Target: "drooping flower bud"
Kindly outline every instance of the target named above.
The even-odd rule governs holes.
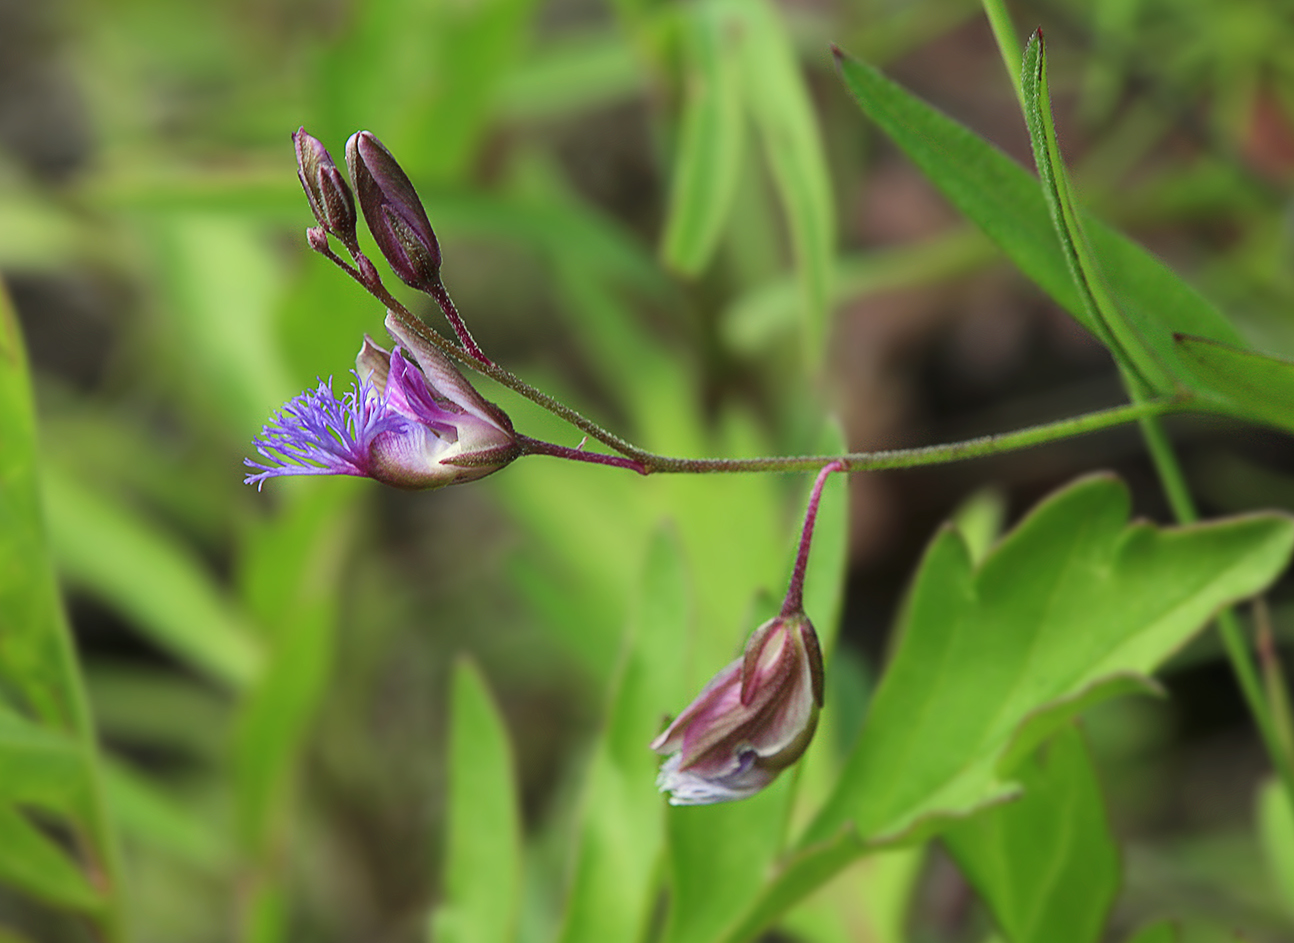
[[[397,487],[416,491],[479,479],[509,464],[519,453],[518,441],[509,418],[498,407],[484,399],[440,350],[403,326],[394,315],[387,314],[386,327],[398,345],[388,352],[366,338],[357,358],[356,388],[339,401],[327,382],[292,399],[253,443],[265,462],[245,460],[245,465],[260,470],[244,480],[259,485],[272,476],[338,474],[369,477]]]
[[[351,136],[346,146],[346,161],[364,219],[382,253],[397,276],[409,286],[422,291],[427,291],[440,284],[441,256],[438,243],[421,202],[410,180],[391,154],[371,132],[361,131]]]
[[[354,250],[358,245],[356,234],[357,218],[353,197],[350,188],[328,152],[321,142],[300,128],[293,136],[298,166],[298,174],[313,213],[325,232],[334,235],[349,249]]]
[[[709,804],[747,798],[769,785],[784,768],[797,761],[811,742],[824,699],[824,674],[821,651],[815,631],[803,608],[804,581],[820,499],[828,476],[848,468],[843,460],[828,462],[819,472],[810,494],[791,580],[779,615],[755,630],[747,641],[743,655],[722,670],[649,747],[668,756],[657,778],[658,788],[669,793],[671,805]]]
[[[708,804],[746,798],[768,786],[781,770],[798,760],[811,741],[823,701],[823,668],[819,644],[811,622],[802,612],[780,615],[754,630],[741,656],[718,673],[693,701],[650,746],[667,757],[656,780],[660,790],[669,792],[671,805]]]

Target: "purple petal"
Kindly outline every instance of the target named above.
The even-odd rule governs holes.
[[[303,392],[288,402],[253,441],[256,450],[266,461],[244,460],[246,465],[260,471],[245,478],[245,483],[262,486],[266,479],[279,476],[337,474],[359,476],[368,476],[370,447],[375,437],[385,432],[405,430],[408,420],[386,408],[384,398],[365,380],[356,376],[356,386],[339,401],[333,391],[331,380],[320,381],[317,389]]]

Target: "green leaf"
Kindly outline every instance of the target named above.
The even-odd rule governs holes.
[[[274,312],[283,288],[282,271],[275,263],[269,227],[225,214],[192,212],[156,218],[151,230],[159,271],[173,315],[163,326],[176,334],[168,339],[183,355],[173,376],[200,413],[220,422],[241,439],[257,428],[294,392],[273,337]]]
[[[1034,176],[985,140],[916,98],[866,64],[837,51],[836,56],[842,78],[864,112],[888,134],[960,211],[980,227],[1028,277],[1095,335],[1103,338],[1102,326],[1089,315],[1054,230],[1047,200]],[[1238,345],[1243,343],[1236,329],[1204,298],[1144,249],[1085,213],[1079,213],[1082,227],[1111,294],[1116,298],[1128,323],[1172,379],[1194,390],[1203,387],[1181,364],[1172,344],[1175,331]]]
[[[348,488],[315,489],[298,483],[297,497],[272,523],[256,529],[247,544],[246,563],[262,572],[243,576],[245,597],[272,640],[268,665],[248,694],[236,723],[234,751],[237,800],[242,842],[258,856],[271,856],[286,824],[291,782],[318,703],[325,692],[332,668],[340,584],[351,528],[345,506],[358,493]]]
[[[1176,943],[1181,937],[1176,923],[1165,919],[1146,926],[1137,931],[1134,935],[1128,938],[1127,943]]]
[[[678,664],[688,656],[691,632],[687,578],[676,536],[669,530],[660,530],[650,545],[637,613],[624,640],[624,661],[608,715],[606,730],[593,758],[575,855],[574,876],[560,938],[561,943],[601,943],[608,940],[634,940],[643,938],[655,899],[660,854],[664,846],[665,801],[654,784],[660,758],[646,746],[659,731],[663,707],[681,703],[688,696]]]
[[[942,837],[964,874],[990,908],[1001,931],[1009,943],[1094,943],[1099,940],[1119,886],[1119,856],[1104,807],[1103,797],[1081,732],[1069,724],[1041,751],[1018,768],[1017,777],[1025,795],[1017,801],[986,809],[949,829]]]
[[[517,925],[520,897],[521,831],[512,754],[504,722],[479,672],[470,661],[459,661],[454,674],[447,764],[448,800],[444,903],[434,916],[432,938],[439,943],[494,943],[511,939]]]
[[[470,3],[424,3],[417,0],[375,0],[357,9],[333,47],[317,58],[318,70],[309,83],[319,127],[313,130],[325,141],[342,140],[359,127],[373,127],[416,183],[462,179],[469,173],[496,108],[498,87],[521,53],[535,0],[482,0]]]
[[[15,804],[26,804],[52,810],[69,811],[69,801],[83,801],[86,787],[85,757],[80,744],[69,735],[39,725],[5,709],[0,709],[0,800]]]
[[[1030,715],[1115,676],[1150,672],[1200,628],[1217,609],[1260,591],[1285,567],[1294,541],[1294,525],[1282,515],[1255,515],[1194,527],[1161,530],[1143,521],[1128,526],[1128,495],[1121,483],[1106,475],[1085,478],[1042,503],[976,568],[959,533],[945,528],[930,546],[914,587],[900,632],[902,641],[873,701],[865,729],[836,793],[811,831],[811,838],[823,839],[842,823],[851,820],[863,837],[876,841],[899,836],[930,816],[962,813],[1015,789],[999,780],[995,766]]]
[[[230,843],[216,823],[200,816],[148,778],[120,763],[106,763],[104,767],[104,782],[109,808],[125,837],[159,850],[179,861],[216,873],[232,859]]]
[[[27,705],[43,719],[71,730],[73,710],[67,688],[66,662],[67,648],[60,641],[66,630],[45,535],[38,489],[35,422],[28,367],[19,325],[4,288],[0,284],[0,443],[0,591],[0,675],[22,693]]]
[[[1238,415],[1294,432],[1294,363],[1201,338],[1178,334],[1176,341],[1183,362],[1208,389],[1222,398]]]
[[[648,78],[623,30],[593,29],[588,31],[563,30],[560,34],[548,36],[532,54],[501,77],[498,96],[502,117],[516,122],[535,122],[563,118],[637,99],[647,92]]]
[[[830,179],[823,143],[811,99],[787,27],[770,0],[745,0],[729,4],[732,15],[731,41],[740,45],[741,88],[762,142],[789,226],[791,243],[802,294],[802,343],[809,364],[818,364],[825,353],[831,310],[831,280],[836,232]]]
[[[724,228],[740,174],[746,134],[737,48],[730,40],[734,24],[728,15],[726,2],[704,2],[685,9],[682,14],[685,55],[685,93],[661,253],[667,265],[684,275],[695,276],[709,264]]]
[[[1026,49],[1021,76],[1025,115],[1037,167],[1058,239],[1090,324],[1097,328],[1097,335],[1123,365],[1135,372],[1148,389],[1163,391],[1172,390],[1172,382],[1165,369],[1139,332],[1128,322],[1107,289],[1102,271],[1088,243],[1056,135],[1051,107],[1046,67],[1045,44],[1040,29],[1032,36]]]
[[[6,709],[4,725],[8,742],[7,762],[0,772],[12,794],[33,806],[56,806],[74,816],[71,825],[98,869],[106,895],[92,888],[78,866],[16,808],[0,802],[0,879],[55,904],[84,911],[98,911],[98,930],[111,943],[124,939],[119,899],[120,867],[113,833],[102,812],[96,777],[97,749],[78,664],[55,581],[51,557],[44,532],[36,458],[36,435],[29,372],[17,320],[4,289],[0,284],[0,471],[0,688],[19,697],[47,731],[23,720],[16,712]],[[80,760],[74,767],[68,750],[44,735],[56,730],[75,739]]]
[[[971,495],[955,510],[953,521],[965,541],[972,558],[977,564],[982,561],[1000,535],[1006,512],[1005,496],[997,488],[985,488]]]
[[[51,469],[45,476],[46,503],[52,540],[64,573],[70,581],[89,590],[132,620],[133,624],[153,642],[203,674],[237,689],[246,686],[259,672],[262,655],[246,623],[193,552],[156,527],[68,475]]]
[[[953,527],[942,530],[926,553],[901,622],[898,648],[872,702],[862,733],[833,794],[760,902],[727,939],[747,939],[794,902],[869,848],[916,840],[938,831],[952,819],[1019,792],[1006,767],[1019,737],[1033,743],[1099,697],[1126,690],[1188,640],[1221,607],[1260,591],[1286,566],[1294,539],[1294,526],[1287,518],[1268,513],[1191,527],[1160,529],[1142,521],[1129,526],[1127,490],[1111,476],[1088,477],[1044,501],[976,567],[962,537]]]
[[[1258,833],[1267,860],[1268,868],[1282,896],[1288,912],[1294,913],[1294,812],[1291,808],[1289,797],[1278,780],[1270,779],[1261,786],[1258,798]]]
[[[789,932],[793,938],[821,943],[906,943],[909,939],[907,926],[913,890],[920,876],[925,858],[923,847],[890,850],[856,861],[820,890],[791,911],[779,924],[779,929]]]
[[[0,803],[0,880],[34,897],[63,908],[92,913],[99,911],[103,905],[103,899],[65,850],[51,840],[16,809]]]

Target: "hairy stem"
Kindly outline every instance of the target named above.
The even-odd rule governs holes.
[[[377,280],[368,278],[329,249],[319,250],[385,305],[409,329],[453,359],[531,401],[629,459],[632,463],[609,462],[575,448],[561,453],[559,457],[629,468],[642,474],[665,473],[701,474],[708,473],[815,471],[833,462],[841,462],[845,472],[893,469],[942,464],[1023,449],[1189,408],[1191,401],[1186,397],[1172,397],[1138,402],[1010,432],[935,446],[826,456],[781,456],[738,459],[673,457],[650,452],[613,433],[501,367],[456,346],[407,309]],[[560,446],[547,444],[543,451],[532,448],[529,454],[559,455]]]
[[[812,488],[806,511],[796,559],[788,590],[780,613],[784,618],[803,611],[803,587],[816,519],[823,489],[829,476],[835,472],[844,471],[847,465],[842,461],[834,461],[824,466],[820,471]]]
[[[1265,746],[1284,788],[1288,800],[1294,807],[1294,756],[1286,749],[1269,708],[1260,676],[1233,609],[1225,609],[1217,615],[1218,632],[1247,706],[1258,728]],[[1140,418],[1141,429],[1161,483],[1175,517],[1184,525],[1196,522],[1199,516],[1185,478],[1172,446],[1157,415]],[[1134,401],[1145,401],[1146,394],[1140,383],[1125,371],[1125,383]]]
[[[475,342],[443,283],[438,280],[435,285],[425,290],[438,304],[465,351],[484,366],[494,366]]]

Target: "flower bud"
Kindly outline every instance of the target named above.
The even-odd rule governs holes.
[[[321,142],[300,128],[293,136],[298,165],[298,175],[314,215],[325,231],[337,237],[350,250],[358,247],[356,235],[357,217],[351,190],[330,155]]]
[[[364,219],[382,253],[397,276],[412,288],[425,291],[440,284],[439,274],[441,259],[438,243],[423,207],[409,178],[380,141],[368,131],[359,131],[350,138],[346,147],[346,161]]]
[[[756,629],[746,644],[743,656],[725,667],[651,745],[652,750],[668,756],[656,781],[660,790],[669,792],[671,805],[709,804],[750,797],[770,784],[780,771],[797,760],[811,741],[823,701],[823,668],[818,640],[809,619],[801,611],[778,616]]]

